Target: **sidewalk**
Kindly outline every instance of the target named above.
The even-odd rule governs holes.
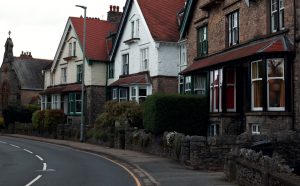
[[[149,154],[127,150],[114,149],[92,144],[69,141],[43,138],[31,136],[19,135],[7,135],[10,136],[46,142],[66,146],[74,148],[79,150],[91,152],[106,156],[107,157],[114,160],[123,165],[132,171],[139,179],[143,185],[179,186],[193,186],[197,185],[204,186],[228,186],[235,185],[230,183],[225,180],[223,172],[218,172],[200,171],[190,170],[181,165],[176,161],[161,157]]]

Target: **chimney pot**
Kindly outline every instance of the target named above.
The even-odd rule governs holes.
[[[110,5],[110,11],[112,11],[112,5]]]
[[[117,6],[117,12],[119,12],[119,6]]]
[[[116,6],[113,6],[113,12],[117,11],[116,10]]]

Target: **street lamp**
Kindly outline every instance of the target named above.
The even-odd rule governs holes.
[[[85,6],[80,5],[76,5],[76,7],[78,7],[84,9],[84,18],[83,35],[83,56],[82,73],[81,96],[81,117],[80,134],[80,141],[83,142],[84,140],[84,83],[85,67],[86,51],[85,52],[86,44],[86,11],[87,7]]]

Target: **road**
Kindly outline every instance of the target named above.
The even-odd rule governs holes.
[[[24,139],[0,136],[0,185],[11,186],[28,186],[32,185],[37,186],[94,186],[125,186],[137,185],[139,184],[135,177],[131,176],[131,172],[111,161],[95,154],[88,153],[61,146],[35,141]]]

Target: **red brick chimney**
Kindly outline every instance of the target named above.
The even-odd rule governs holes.
[[[111,5],[110,6],[110,11],[107,12],[107,20],[108,22],[112,22],[116,23],[120,21],[122,16],[122,12],[119,11],[119,6]]]

